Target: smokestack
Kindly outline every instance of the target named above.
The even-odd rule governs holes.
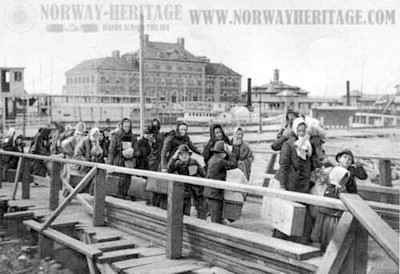
[[[350,106],[350,81],[347,80],[346,83],[346,105],[349,106]]]
[[[251,78],[248,78],[247,81],[247,107],[250,108],[252,107],[252,93],[251,88],[252,90],[251,82]]]
[[[275,82],[279,82],[279,69],[274,69],[273,74],[273,81]]]
[[[184,38],[181,38],[181,37],[177,39],[177,44],[182,48],[186,47],[185,46],[185,43]]]

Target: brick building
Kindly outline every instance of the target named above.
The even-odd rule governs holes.
[[[156,42],[149,40],[149,36],[145,35],[144,63],[145,83],[145,95],[151,97],[155,97],[163,107],[182,104],[184,102],[198,101],[219,102],[234,102],[240,100],[241,80],[241,75],[221,63],[212,63],[208,58],[194,55],[187,50],[183,38],[178,38],[176,43]],[[121,55],[119,51],[114,51],[111,56],[97,59],[86,60],[66,72],[66,82],[63,88],[64,94],[85,95],[91,94],[96,95],[139,95],[139,74],[138,51]]]

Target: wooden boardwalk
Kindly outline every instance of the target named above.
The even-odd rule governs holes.
[[[219,273],[224,274],[230,272],[218,267],[214,267],[207,263],[198,259],[192,258],[186,255],[182,259],[174,260],[167,259],[165,255],[165,249],[151,241],[124,232],[114,227],[106,226],[93,226],[92,222],[92,218],[85,208],[75,199],[57,218],[52,225],[48,237],[50,238],[55,235],[49,235],[53,232],[62,241],[69,241],[69,235],[56,233],[68,227],[78,233],[80,244],[82,249],[86,250],[91,248],[99,251],[101,255],[93,257],[93,262],[97,269],[101,273],[195,273],[204,274]],[[30,230],[39,230],[41,222],[45,221],[51,212],[48,208],[48,200],[49,190],[48,186],[42,185],[31,188],[31,198],[28,200],[23,200],[19,197],[15,200],[10,200],[14,183],[4,183],[0,191],[0,201],[6,201],[8,204],[8,212],[4,212],[4,218],[10,223],[25,220],[24,223]],[[42,250],[44,254],[51,254],[51,250]]]
[[[372,238],[382,249],[392,262],[398,266],[400,260],[398,244],[391,240],[398,238],[398,234],[376,213],[376,207],[392,208],[399,211],[399,206],[367,201],[355,194],[342,194],[339,199],[335,199],[313,195],[187,176],[118,167],[102,164],[35,155],[0,151],[1,154],[19,157],[17,172],[22,180],[21,194],[18,190],[18,180],[0,185],[0,203],[2,211],[1,217],[18,226],[22,223],[31,230],[39,232],[39,246],[41,257],[52,256],[55,243],[74,250],[85,256],[90,273],[225,273],[230,272],[239,273],[367,273],[368,261],[368,237]],[[316,247],[288,241],[226,225],[216,224],[188,216],[183,216],[184,184],[189,184],[217,188],[290,201],[338,210],[343,212],[333,236],[324,253]],[[148,206],[143,202],[134,202],[106,196],[107,172],[149,177],[168,183],[168,209],[164,210]],[[63,163],[74,164],[90,167],[90,171],[81,179],[74,189],[66,183],[70,193],[64,198],[60,196],[61,181],[60,172]],[[29,169],[20,168],[31,159],[53,162],[50,180],[44,180],[44,186],[34,187],[29,184]],[[78,193],[94,179],[94,196]],[[25,234],[21,229],[17,229],[18,233]]]

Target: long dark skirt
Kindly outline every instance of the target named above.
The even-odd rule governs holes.
[[[321,245],[321,250],[325,250],[333,236],[334,233],[338,222],[340,217],[340,214],[327,214],[323,212],[320,212],[317,216],[316,220],[311,236],[313,242],[319,242]]]

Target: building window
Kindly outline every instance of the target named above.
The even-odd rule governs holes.
[[[17,81],[22,81],[22,72],[16,71],[18,72],[14,72],[14,80]]]
[[[198,101],[198,97],[197,96],[193,96],[193,101]]]
[[[174,103],[176,103],[177,99],[177,98],[174,94],[171,98],[171,102]]]

